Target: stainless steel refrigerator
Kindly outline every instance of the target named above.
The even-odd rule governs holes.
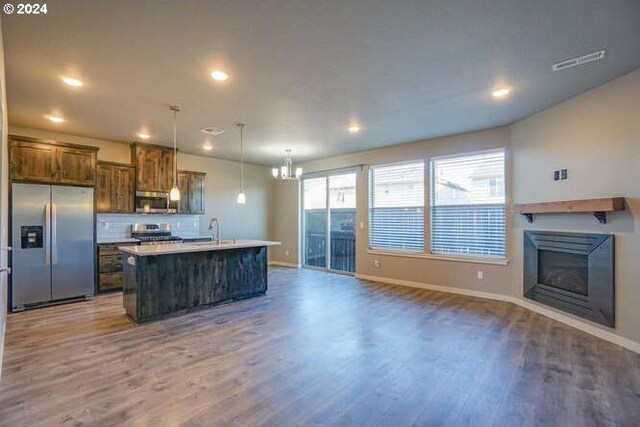
[[[12,184],[12,268],[11,305],[13,312],[38,305],[78,298],[90,298],[94,292],[94,241],[93,188],[26,184]]]

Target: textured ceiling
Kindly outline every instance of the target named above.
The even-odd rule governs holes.
[[[640,67],[640,2],[616,0],[407,1],[403,0],[240,0],[229,1],[161,0],[48,1],[48,15],[3,17],[9,122],[13,125],[112,140],[132,141],[141,128],[147,127],[156,143],[171,144],[169,104],[180,104],[178,145],[182,151],[231,159],[240,156],[236,122],[245,121],[247,161],[263,164],[279,164],[287,147],[292,149],[295,162],[511,123]],[[605,60],[560,72],[551,72],[552,63],[607,47]],[[62,85],[58,77],[64,74],[81,76],[86,85],[77,91]],[[514,87],[510,98],[497,102],[491,98],[491,90],[502,83]],[[214,68],[226,70],[232,77],[224,84],[216,84],[207,75]],[[220,137],[203,136],[198,130],[210,125],[227,131]],[[58,125],[48,122],[43,115],[58,111],[68,120]],[[362,132],[354,137],[346,129],[353,120],[361,124]],[[207,140],[215,147],[208,153],[201,148]]]

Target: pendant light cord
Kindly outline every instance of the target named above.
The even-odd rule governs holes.
[[[172,111],[173,133],[174,156],[174,160],[173,187],[177,187],[177,128],[176,121],[177,123],[176,116],[178,111],[180,111],[179,106],[170,106],[171,111]]]
[[[240,162],[241,184],[241,192],[244,193],[244,158],[243,137],[243,133],[244,123],[240,123],[237,125],[240,129]]]

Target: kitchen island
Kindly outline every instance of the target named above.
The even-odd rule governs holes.
[[[124,305],[127,316],[138,323],[190,312],[194,309],[206,306],[263,295],[267,290],[267,247],[281,244],[277,242],[255,240],[239,240],[235,241],[183,243],[175,244],[139,246],[123,246],[119,248],[123,253],[123,283]]]

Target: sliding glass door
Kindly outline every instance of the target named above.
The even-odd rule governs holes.
[[[327,220],[327,186],[326,177],[314,178],[304,179],[303,184],[303,198],[304,246],[304,265],[323,268],[327,267]]]
[[[343,172],[319,177],[305,178],[303,182],[303,213],[304,231],[303,235],[304,265],[306,266],[350,273],[355,272],[356,186],[356,172]]]

